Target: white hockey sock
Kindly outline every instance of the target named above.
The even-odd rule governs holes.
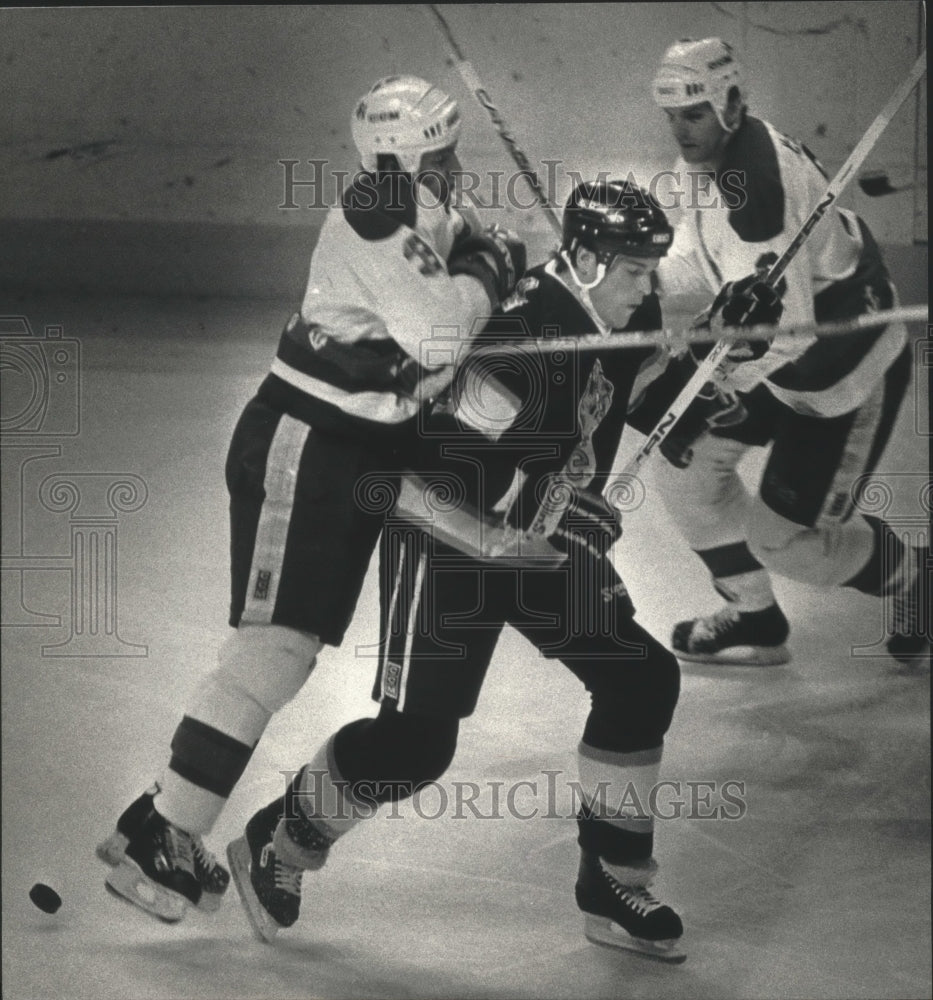
[[[216,674],[209,676],[201,686],[175,734],[172,763],[159,779],[162,790],[155,807],[170,822],[191,833],[207,834],[213,826],[227,802],[227,797],[268,723],[272,714],[240,688],[219,683]],[[217,790],[208,789],[207,773],[217,784]],[[178,769],[193,777],[200,777],[200,783],[183,776]]]
[[[628,753],[622,753],[598,749],[581,742],[578,747],[578,768],[583,794],[592,814],[619,829],[638,834],[649,834],[653,831],[654,821],[651,809],[660,771],[663,747]]]
[[[156,810],[167,820],[188,833],[203,835],[209,833],[228,800],[188,781],[171,769],[167,769],[158,780],[162,790],[155,801]]]
[[[341,837],[363,820],[375,816],[379,808],[378,804],[354,792],[347,781],[343,779],[336,765],[333,752],[333,736],[319,748],[315,755],[302,771],[300,783],[296,790],[299,804],[308,817],[324,829],[334,839]]]

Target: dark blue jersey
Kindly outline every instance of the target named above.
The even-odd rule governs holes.
[[[661,327],[661,309],[655,293],[645,297],[623,330],[604,331],[571,288],[571,282],[557,260],[530,270],[511,296],[491,318],[457,376],[447,405],[437,408],[425,431],[426,462],[457,477],[468,500],[485,512],[509,510],[511,522],[526,528],[536,513],[551,475],[557,473],[576,488],[601,493],[611,472],[636,380],[655,348],[608,348],[630,331],[653,330]],[[558,337],[587,336],[603,332],[607,348],[497,353],[497,346]]]

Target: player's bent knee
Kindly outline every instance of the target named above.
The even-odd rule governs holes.
[[[456,749],[459,721],[455,718],[433,718],[403,713],[384,707],[375,719],[358,720],[343,727],[336,735],[334,742],[335,759],[342,778],[352,782],[364,782],[377,787],[376,800],[386,802],[406,798],[425,785],[440,778],[450,765]]]
[[[214,674],[215,684],[237,688],[271,714],[279,710],[295,696],[308,678],[323,644],[317,636],[284,626],[272,625],[242,625],[223,643],[218,656],[218,666]]]
[[[866,562],[872,549],[873,537],[871,529],[860,518],[846,523],[812,527],[793,522],[772,511],[759,498],[751,519],[748,541],[750,551],[768,569],[788,578],[820,587],[831,587],[843,584]]]
[[[590,746],[617,752],[628,752],[659,746],[671,724],[680,693],[680,665],[675,655],[653,640],[648,647],[646,658],[636,668],[627,660],[619,670],[607,670],[598,682],[591,685],[592,707],[584,730],[583,739]]]
[[[825,540],[819,530],[796,523],[774,512],[760,498],[755,501],[748,523],[747,543],[750,551],[767,569],[794,579],[801,579],[801,572],[814,577],[806,582],[821,583],[818,570],[822,560],[813,558],[823,547]]]

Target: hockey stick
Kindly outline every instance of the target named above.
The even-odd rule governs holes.
[[[694,343],[708,343],[711,337],[708,330],[693,326],[683,329],[662,329],[650,331],[635,331],[607,336],[600,334],[587,334],[576,337],[570,335],[543,339],[526,339],[480,347],[470,353],[469,360],[486,355],[543,354],[581,350],[597,350],[601,351],[664,346],[674,349],[682,348]],[[868,313],[824,323],[811,322],[782,327],[763,325],[752,327],[728,327],[720,331],[721,338],[730,343],[742,340],[772,340],[835,337],[846,335],[859,330],[898,323],[912,323],[925,322],[929,315],[929,306],[915,305]]]
[[[926,52],[922,52],[908,75],[876,117],[829,185],[821,198],[786,249],[763,278],[764,283],[774,288],[807,239],[822,219],[866,157],[925,71]],[[631,479],[651,453],[670,433],[680,418],[706,384],[723,373],[720,366],[732,345],[732,340],[721,338],[716,343],[652,431],[615,480]],[[551,534],[571,501],[571,492],[561,486],[568,481],[563,469],[553,480],[555,491],[551,498],[544,498],[529,530],[529,534]],[[699,320],[709,316],[708,311]]]
[[[769,287],[774,288],[807,239],[839,196],[924,73],[926,57],[925,50],[918,58],[908,75],[876,117],[829,185],[821,198],[781,256],[770,268],[763,280]],[[700,391],[719,371],[721,361],[728,352],[732,342],[720,338],[644,443],[623,470],[622,476],[633,474],[657,444],[665,439],[677,421]],[[772,327],[772,333],[781,329]]]
[[[403,476],[395,513],[440,541],[477,560],[502,565],[552,568],[561,565],[567,557],[548,542],[547,530],[523,532],[509,527],[503,518],[495,519],[463,504],[444,503],[443,495],[433,499],[434,487],[416,473],[410,471]],[[520,341],[476,349],[465,363],[480,355],[491,355],[567,352],[578,349],[619,349],[685,345],[709,337],[708,331],[690,328],[679,330],[662,330],[630,333],[610,337],[591,335]],[[900,322],[905,323],[922,322],[928,319],[928,306],[913,306],[866,314],[824,324],[808,323],[779,329],[775,338],[775,327],[733,328],[723,331],[724,340],[843,336],[856,330]],[[629,466],[610,480],[613,491],[626,488],[626,480],[632,477],[635,468]],[[539,512],[546,527],[557,503],[543,506]],[[642,449],[642,462],[661,439],[660,435]],[[446,491],[445,484],[440,483],[441,494]]]
[[[447,22],[435,4],[427,5],[436,18],[450,48],[456,58],[458,70],[465,84],[482,107],[487,111],[494,126],[539,204],[544,211],[549,223],[556,234],[562,237],[562,224],[541,183],[526,155],[518,145],[471,63],[466,59],[455,38]]]

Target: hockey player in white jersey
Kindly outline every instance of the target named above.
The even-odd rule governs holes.
[[[672,635],[673,650],[684,660],[765,664],[785,662],[789,626],[773,594],[769,572],[815,585],[849,587],[883,598],[891,610],[888,651],[903,663],[922,658],[929,649],[928,595],[924,596],[929,550],[906,546],[882,520],[856,514],[856,482],[877,466],[908,384],[911,360],[906,328],[898,323],[828,340],[744,344],[729,353],[730,371],[722,390],[694,402],[662,449],[670,462],[656,465],[656,479],[669,511],[691,548],[702,558],[727,606],[709,616],[678,623]],[[701,292],[727,302],[721,320],[730,325],[740,321],[746,303],[755,302],[757,321],[801,323],[846,318],[896,305],[896,294],[870,230],[853,212],[832,206],[785,271],[782,300],[755,277],[787,248],[825,190],[826,176],[808,149],[747,112],[742,71],[730,46],[717,38],[679,41],[666,51],[653,85],[654,100],[664,110],[681,154],[674,173],[685,180],[689,171],[705,173],[713,199],[685,208],[672,249],[658,270],[664,296]],[[735,470],[749,446],[771,446],[757,496],[750,495]]]
[[[304,301],[283,332],[271,370],[241,414],[225,465],[231,515],[231,634],[219,651],[218,662],[186,708],[174,734],[167,766],[157,784],[128,807],[97,854],[113,866],[106,883],[113,892],[166,921],[180,920],[189,904],[215,909],[230,877],[203,845],[273,714],[293,698],[305,683],[324,644],[339,645],[352,616],[384,519],[358,488],[367,476],[382,475],[389,490],[417,440],[419,411],[451,379],[461,339],[431,340],[435,327],[470,332],[508,295],[524,269],[524,245],[503,230],[475,231],[451,205],[461,121],[458,106],[447,94],[420,78],[397,75],[378,81],[356,105],[350,125],[363,167],[338,204],[329,210],[313,253]]]

